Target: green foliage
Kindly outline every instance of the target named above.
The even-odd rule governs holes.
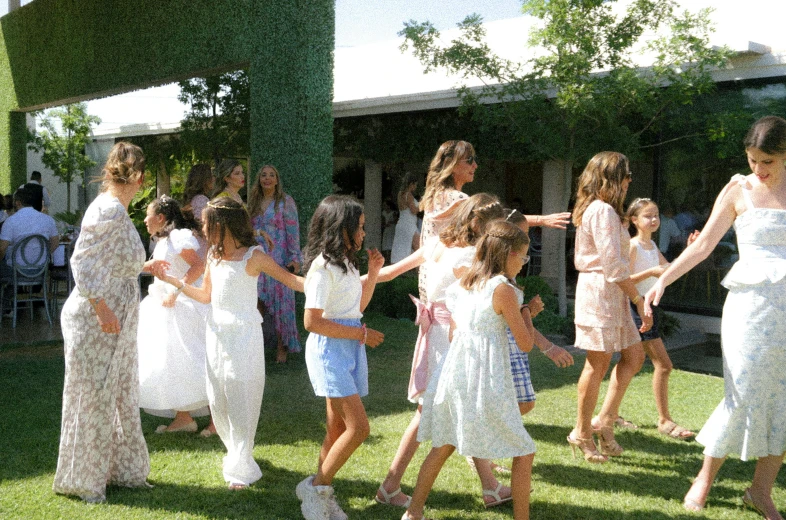
[[[248,137],[252,169],[267,163],[275,164],[287,181],[287,189],[297,202],[303,227],[321,198],[331,192],[332,156],[332,79],[335,21],[335,0],[267,2],[252,0],[213,0],[207,3],[184,0],[82,0],[78,1],[35,0],[3,17],[0,42],[0,135],[8,136],[0,141],[0,188],[7,193],[13,180],[17,186],[26,179],[25,130],[25,110],[61,104],[74,99],[87,99],[241,69],[247,71],[250,96]]]
[[[202,161],[212,161],[215,166],[224,158],[246,156],[250,155],[250,92],[248,74],[244,69],[201,78],[193,78],[179,82],[181,92],[178,99],[190,107],[181,123],[181,139],[194,151],[197,158]]]
[[[54,219],[65,223],[71,226],[76,226],[80,220],[82,216],[82,211],[77,211],[75,212],[59,212],[54,215]]]
[[[52,171],[59,181],[67,184],[67,212],[71,212],[71,182],[78,181],[84,186],[84,177],[86,170],[97,164],[85,154],[85,146],[89,142],[92,126],[101,123],[100,118],[87,114],[87,103],[77,103],[50,110],[42,114],[37,112],[35,116],[41,116],[40,124],[42,128],[40,132],[35,129],[28,131],[29,148],[41,154],[41,159],[44,165]]]
[[[543,334],[560,334],[564,335],[570,339],[574,337],[575,333],[573,322],[573,311],[572,306],[569,306],[566,316],[560,316],[558,306],[558,300],[552,289],[544,279],[538,276],[517,277],[517,283],[524,288],[524,303],[528,302],[534,297],[539,295],[544,305],[544,310],[533,319],[533,325]]]
[[[143,242],[147,246],[150,236],[144,223],[146,215],[147,207],[155,198],[155,185],[151,183],[147,175],[144,187],[135,195],[128,207],[129,215]]]
[[[398,277],[386,283],[381,283],[376,286],[374,295],[366,310],[370,312],[376,312],[391,318],[415,320],[416,316],[416,308],[408,295],[412,295],[418,298],[418,283],[416,274],[411,275],[407,274]]]

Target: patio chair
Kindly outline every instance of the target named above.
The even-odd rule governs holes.
[[[47,276],[50,256],[48,239],[41,235],[31,235],[24,238],[14,245],[10,252],[12,261],[12,274],[0,281],[0,315],[2,314],[6,296],[5,292],[6,288],[11,288],[11,295],[7,298],[12,302],[13,316],[12,328],[16,327],[18,307],[25,304],[29,305],[31,320],[34,315],[34,302],[43,301],[47,318],[51,327],[52,322],[48,307]],[[26,294],[26,298],[20,299],[19,294],[21,288]],[[35,296],[34,290],[36,286],[40,287],[38,291],[39,295]]]
[[[70,242],[60,246],[64,248],[63,255],[63,265],[56,265],[53,263],[49,269],[49,297],[53,315],[57,317],[60,296],[61,284],[65,284],[64,298],[68,298],[74,286],[74,282],[73,275],[70,268],[70,258],[74,250],[75,239]]]

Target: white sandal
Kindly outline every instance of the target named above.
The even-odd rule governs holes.
[[[391,499],[398,495],[403,493],[400,487],[390,493],[386,492],[383,486],[379,486],[378,493],[382,495],[382,500],[375,494],[375,501],[378,503],[391,506],[408,508],[411,502],[411,497],[406,495],[407,499],[405,503],[401,505],[398,505],[391,503]]]
[[[495,490],[483,490],[482,492],[484,497],[487,496],[494,498],[494,501],[486,503],[484,499],[484,505],[486,509],[498,506],[504,503],[510,502],[513,498],[512,495],[507,497],[501,497],[499,493],[503,486],[502,483],[498,483]]]

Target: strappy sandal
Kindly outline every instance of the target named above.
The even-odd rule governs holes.
[[[683,503],[683,508],[688,511],[693,512],[699,512],[703,510],[704,505],[692,499],[685,497]]]
[[[668,421],[657,427],[658,432],[664,435],[675,439],[689,441],[693,439],[696,434],[693,432],[684,428],[673,421]]]
[[[621,455],[625,450],[616,442],[614,435],[613,427],[609,426],[595,428],[593,425],[593,430],[598,436],[600,446],[600,450],[603,455],[615,457]]]
[[[575,451],[577,447],[583,454],[585,460],[590,463],[604,463],[608,461],[608,458],[599,452],[594,444],[593,438],[586,438],[572,437],[573,432],[567,437],[567,441],[572,448],[573,458],[576,458]]]
[[[625,419],[621,416],[618,416],[614,422],[614,426],[619,428],[628,429],[632,429],[634,430],[639,428],[637,425]]]
[[[424,516],[419,519],[418,519],[414,517],[410,516],[408,512],[405,512],[403,516],[402,515],[401,520],[432,520],[432,519],[424,517]]]
[[[511,502],[513,498],[512,495],[507,497],[501,497],[499,493],[503,486],[502,483],[498,482],[497,487],[493,490],[483,490],[482,492],[484,497],[489,496],[495,499],[491,502],[486,502],[484,499],[484,505],[486,509],[498,506],[507,502]]]
[[[400,487],[393,491],[389,493],[385,490],[383,486],[379,486],[378,493],[382,495],[383,498],[380,499],[378,495],[375,495],[375,501],[380,504],[388,505],[396,507],[400,507],[409,508],[411,501],[411,497],[404,494],[403,493]],[[393,498],[399,495],[400,494],[406,497],[405,503],[399,505],[391,502]]]

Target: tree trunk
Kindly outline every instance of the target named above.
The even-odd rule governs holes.
[[[564,317],[567,316],[567,283],[566,278],[567,268],[566,231],[560,231],[561,239],[559,243],[558,264],[558,304],[559,314]],[[562,178],[561,211],[567,211],[572,191],[572,177],[573,161],[562,161]]]

